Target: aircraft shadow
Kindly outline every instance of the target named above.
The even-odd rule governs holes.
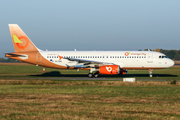
[[[86,74],[62,74],[58,71],[50,71],[52,72],[48,72],[41,74],[34,75],[30,75],[28,76],[41,77],[88,77],[88,75]],[[118,77],[122,78],[127,77],[149,77],[149,74],[133,74],[119,75],[101,75],[100,73],[99,77],[108,77],[106,78],[111,77],[111,78],[114,77],[112,78]],[[153,77],[177,77],[177,75],[165,74],[153,74]]]
[[[62,74],[58,71],[50,71],[52,72],[47,72],[42,74],[34,75],[30,75],[28,76],[41,77],[87,77],[87,74]]]

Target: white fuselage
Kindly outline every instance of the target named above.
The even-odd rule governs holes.
[[[170,67],[174,65],[174,63],[171,59],[167,58],[164,54],[158,52],[146,51],[102,51],[40,51],[40,54],[47,60],[57,65],[66,66],[75,66],[81,64],[76,61],[70,61],[67,59],[64,58],[69,58],[80,60],[90,61],[101,62],[104,64],[111,64],[118,65],[121,67],[119,68],[128,69],[157,69],[166,68]],[[58,57],[60,56],[63,57],[63,58]],[[92,66],[90,67],[93,67],[93,63]]]

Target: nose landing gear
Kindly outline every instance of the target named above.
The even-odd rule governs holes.
[[[149,69],[149,77],[153,77],[152,73],[153,69]]]

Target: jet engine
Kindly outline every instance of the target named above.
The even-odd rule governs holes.
[[[99,73],[102,74],[120,74],[120,66],[118,65],[106,65],[104,66],[100,66],[99,69]]]

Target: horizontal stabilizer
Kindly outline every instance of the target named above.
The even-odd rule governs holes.
[[[5,53],[5,57],[26,57],[26,55],[22,55],[13,53]]]

